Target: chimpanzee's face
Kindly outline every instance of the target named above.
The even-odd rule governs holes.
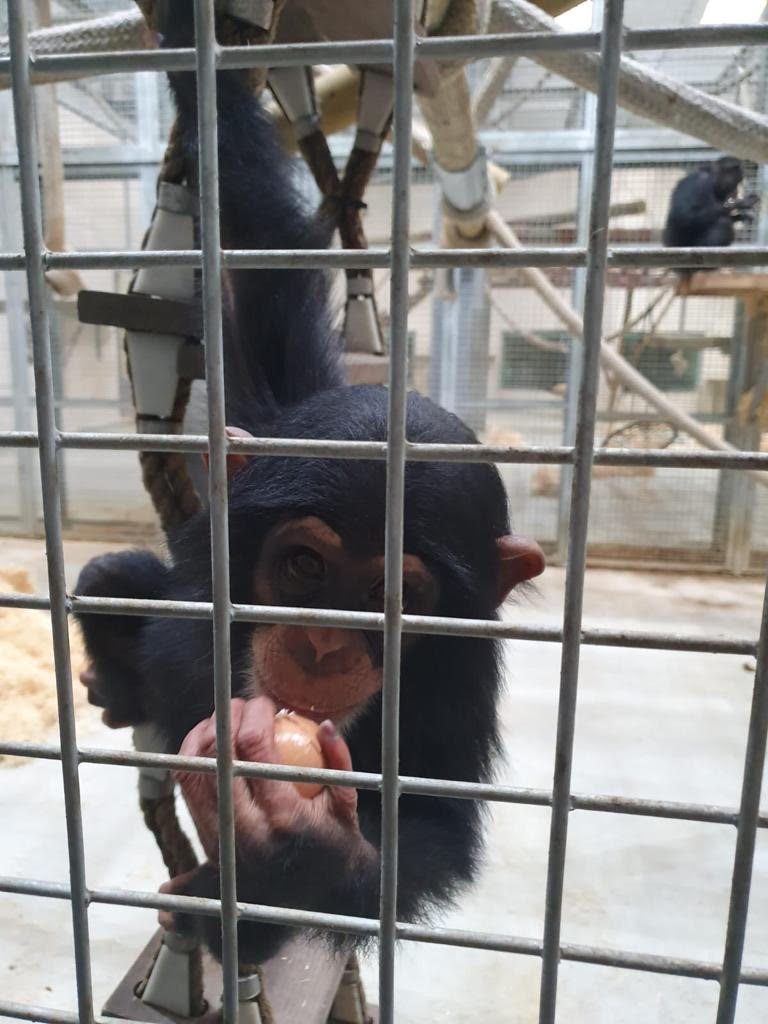
[[[743,180],[743,169],[740,161],[728,158],[724,158],[718,161],[715,166],[715,187],[717,195],[723,199],[735,194]]]
[[[329,717],[338,723],[353,717],[382,687],[383,642],[381,633],[324,626],[276,625],[255,627],[251,640],[253,681],[253,691],[270,695],[276,703],[319,721]],[[352,550],[343,537],[318,517],[312,516],[284,521],[269,532],[261,548],[254,574],[254,594],[257,604],[379,612],[384,608],[384,552]],[[438,581],[420,557],[406,553],[403,559],[403,611],[425,615],[436,613],[439,596]],[[413,639],[404,637],[404,654]]]

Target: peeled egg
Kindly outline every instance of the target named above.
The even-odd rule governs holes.
[[[291,711],[281,710],[274,718],[274,740],[278,757],[281,763],[298,767],[321,768],[326,767],[324,759],[317,736],[318,726],[312,721]],[[301,796],[310,799],[319,793],[323,786],[315,782],[293,783]]]

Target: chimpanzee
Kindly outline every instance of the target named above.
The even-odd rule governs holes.
[[[672,247],[715,246],[730,246],[735,238],[735,222],[752,220],[752,210],[760,199],[755,193],[742,198],[738,198],[738,189],[743,180],[743,167],[738,159],[726,156],[698,167],[679,181],[673,190],[663,236],[664,245]]]
[[[377,611],[383,608],[385,463],[303,458],[229,456],[230,595],[234,602]],[[311,270],[231,271],[224,276],[227,413],[237,432],[288,438],[386,440],[387,390],[374,385],[343,386],[340,343],[331,326],[327,275]],[[240,759],[276,762],[272,716],[282,707],[320,721],[319,738],[329,767],[376,772],[381,768],[382,635],[378,632],[236,622],[231,629],[234,751]],[[307,800],[289,783],[237,779],[235,783],[238,899],[374,918],[378,915],[381,811],[379,793],[332,787]],[[545,565],[537,544],[510,533],[506,494],[497,470],[491,465],[409,462],[406,469],[403,601],[406,612],[492,620],[512,589],[539,574]],[[162,730],[170,751],[214,755],[211,621],[79,615],[91,667],[82,680],[112,726],[152,721]],[[497,709],[501,675],[500,645],[491,639],[407,635],[403,643],[400,771],[406,775],[470,781],[488,780],[498,746]],[[313,219],[303,207],[270,123],[236,72],[218,73],[221,239],[226,248],[294,248],[327,246],[333,225]],[[481,811],[474,801],[404,795],[400,802],[398,918],[412,920],[453,897],[475,874],[482,843]],[[80,595],[211,601],[209,517],[204,510],[169,538],[169,561],[138,550],[95,558],[83,569],[75,590]],[[215,787],[211,776],[182,775],[182,786],[209,860],[194,872],[171,883],[173,892],[217,896]],[[407,401],[407,436],[411,442],[477,443],[475,436],[459,419],[414,392]],[[197,158],[195,78],[191,73],[169,74],[193,181]],[[289,929],[257,922],[239,922],[240,950],[247,962],[262,962],[289,938]],[[192,44],[191,4],[175,5],[163,29],[164,46],[179,47]],[[217,921],[176,915],[176,927],[198,929],[217,956],[221,950]]]

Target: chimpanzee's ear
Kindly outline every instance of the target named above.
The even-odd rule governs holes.
[[[242,453],[229,453],[227,457],[227,476],[230,479],[240,470],[246,465],[249,460],[250,456]],[[249,438],[253,436],[247,431],[241,428],[228,426],[224,429],[228,438]],[[202,453],[202,458],[207,472],[209,464],[209,454],[207,451]]]
[[[546,564],[543,552],[535,541],[525,537],[516,535],[508,535],[497,539],[498,566],[497,575],[497,607],[503,603],[515,586],[538,576],[543,572]]]

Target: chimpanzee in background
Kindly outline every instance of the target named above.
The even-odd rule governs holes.
[[[712,163],[706,163],[692,171],[679,181],[672,192],[669,210],[663,234],[664,245],[673,247],[714,246],[729,246],[734,242],[736,222],[752,220],[752,210],[759,202],[759,196],[752,194],[740,199],[737,193],[744,177],[741,162],[736,158],[725,156]]]
[[[383,608],[385,467],[383,462],[230,456],[231,597],[234,602],[379,611]],[[387,390],[377,386],[343,386],[340,342],[332,328],[327,275],[311,270],[231,271],[224,276],[227,416],[240,433],[291,438],[386,440]],[[382,634],[355,630],[235,623],[232,627],[232,696],[234,752],[239,759],[276,762],[272,716],[283,706],[315,719],[328,767],[376,772],[381,768]],[[380,794],[338,787],[305,800],[290,783],[237,779],[234,786],[239,900],[369,917],[379,915]],[[408,462],[405,488],[404,605],[406,612],[492,620],[511,590],[544,570],[538,545],[510,533],[506,494],[497,470],[491,465]],[[162,730],[170,751],[214,756],[211,621],[83,615],[79,618],[92,668],[84,677],[90,696],[113,726],[152,721]],[[480,638],[406,636],[403,642],[400,770],[402,774],[470,781],[488,780],[498,747],[497,707],[501,678],[499,643]],[[304,211],[270,123],[235,71],[218,74],[220,180],[222,241],[226,248],[324,247],[331,232]],[[398,918],[410,921],[453,897],[474,875],[482,842],[481,809],[474,801],[404,795],[400,802]],[[170,561],[162,561],[149,552],[124,552],[94,559],[82,570],[76,592],[83,595],[211,601],[209,514],[203,510],[170,539]],[[180,781],[209,861],[171,884],[172,891],[213,897],[218,895],[216,785],[211,775],[183,775]],[[411,442],[476,443],[476,437],[459,419],[412,392],[407,402],[407,436]],[[197,156],[195,80],[189,72],[168,75],[180,117],[189,166],[194,172]],[[288,929],[257,922],[239,923],[240,952],[248,963],[268,959],[290,936]],[[189,47],[193,40],[191,4],[178,4],[162,29],[164,46]],[[176,927],[198,929],[217,955],[221,944],[216,920],[176,915]]]

